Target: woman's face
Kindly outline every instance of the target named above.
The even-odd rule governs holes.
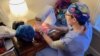
[[[65,14],[65,19],[66,17],[67,24],[72,25],[76,23],[76,20],[74,16],[73,16],[67,11]]]
[[[66,17],[67,24],[72,25],[72,19],[71,14],[67,11],[65,14],[65,19]]]

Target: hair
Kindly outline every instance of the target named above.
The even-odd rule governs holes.
[[[7,26],[2,22],[0,22],[0,26]]]
[[[21,25],[24,25],[24,22],[22,21],[17,21],[19,22],[15,21],[13,24],[12,28],[15,30]]]
[[[58,0],[55,4],[54,10],[55,8],[55,12],[56,16],[58,13],[58,9],[60,9],[69,8],[67,7],[71,4],[71,0]]]

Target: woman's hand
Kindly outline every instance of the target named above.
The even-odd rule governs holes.
[[[41,24],[41,22],[35,22],[34,26],[33,26],[35,29],[35,31],[40,31],[42,27]]]
[[[50,36],[49,36],[44,32],[42,30],[38,32],[40,32],[40,33],[43,37],[45,41],[49,44],[51,44],[53,41]]]
[[[55,29],[57,27],[46,23],[43,23],[42,26],[43,26],[50,29]]]

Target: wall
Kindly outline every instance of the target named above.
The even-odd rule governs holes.
[[[2,8],[0,4],[0,22],[4,22],[6,25],[10,23],[8,21],[10,20],[8,19],[7,15],[4,10]],[[0,3],[1,4],[1,3]]]
[[[98,12],[100,12],[99,8],[100,0],[78,0],[87,4],[90,10],[91,18],[92,23],[94,24],[94,23],[96,19],[95,18]]]
[[[0,8],[3,8],[1,9],[0,10],[2,10],[2,12],[1,11],[0,13],[2,13],[2,16],[1,18],[3,22],[7,25],[11,27],[13,21],[19,20],[23,20],[32,19],[39,13],[43,10],[43,8],[49,4],[51,5],[55,5],[54,4],[56,0],[25,0],[28,6],[29,10],[29,11],[25,17],[17,17],[17,18],[13,16],[10,12],[8,4],[9,4],[8,1],[10,0],[0,0],[0,3],[1,7]],[[6,15],[8,18],[5,18]],[[6,13],[5,14],[5,12],[6,12]]]
[[[8,3],[9,5],[8,1],[10,0],[0,0],[0,6],[1,4],[0,11],[2,7],[3,16],[0,18],[4,19],[1,21],[6,22],[4,23],[10,26],[11,26],[12,22],[19,19],[20,20],[21,19],[25,20],[26,19],[33,19],[36,15],[42,11],[45,6],[49,4],[54,5],[54,2],[55,4],[56,0],[24,0],[27,2],[29,9],[29,11],[27,15],[23,18],[17,18],[12,15],[11,14],[9,10],[9,8]],[[89,6],[90,10],[91,14],[90,12],[91,16],[91,20],[93,24],[95,20],[95,16],[100,12],[99,8],[100,8],[100,6],[98,7],[99,3],[100,5],[99,1],[100,0],[79,0],[80,1],[85,3]],[[77,1],[77,0],[73,0],[73,1]],[[98,11],[99,11],[99,12],[98,13]]]

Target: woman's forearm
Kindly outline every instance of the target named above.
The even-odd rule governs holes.
[[[63,48],[63,44],[62,40],[53,41],[47,34],[44,34],[43,36],[45,41],[46,41],[49,46],[55,49],[61,48],[62,50]]]
[[[47,43],[48,44],[50,45],[53,41],[48,35],[44,33],[43,36],[44,39]]]
[[[55,26],[55,29],[66,32],[68,31],[68,27],[59,27]]]

